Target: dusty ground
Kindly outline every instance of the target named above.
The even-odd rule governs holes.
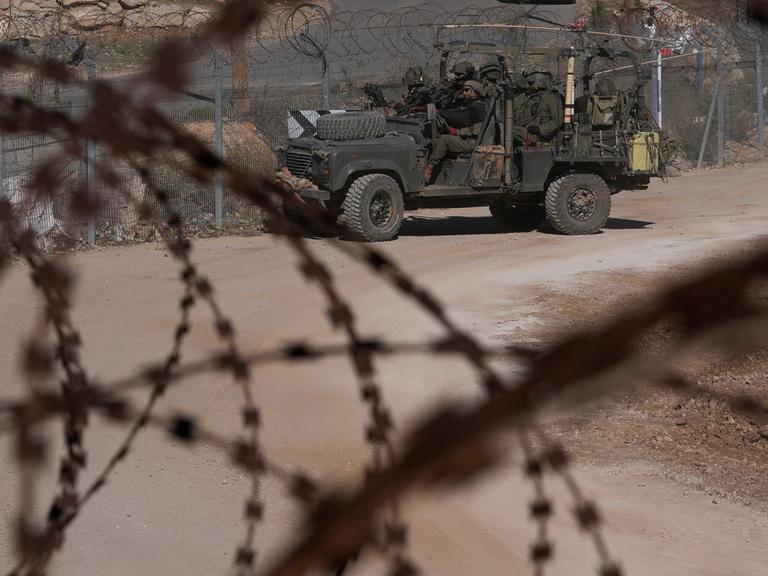
[[[409,219],[399,240],[382,246],[448,305],[457,322],[489,343],[519,342],[540,345],[647,297],[647,292],[687,274],[700,261],[708,262],[754,244],[765,231],[768,206],[765,191],[768,164],[734,170],[704,172],[615,197],[613,217],[603,235],[572,239],[543,232],[508,234],[499,230],[483,209],[417,213]],[[597,499],[607,520],[606,536],[611,550],[631,575],[763,576],[768,574],[768,440],[762,434],[765,423],[749,421],[704,396],[686,400],[660,389],[631,391],[587,409],[548,418],[545,428],[564,442],[576,456],[576,475],[585,491]],[[220,453],[209,447],[186,448],[149,431],[71,529],[67,545],[54,564],[56,574],[165,575],[224,573],[242,533],[240,518],[248,480]],[[87,366],[102,382],[130,374],[138,367],[159,358],[169,345],[179,291],[176,270],[160,246],[146,245],[78,254],[70,260],[80,276],[75,320],[82,329]],[[329,480],[356,481],[369,455],[362,440],[362,414],[348,362],[340,358],[311,365],[264,365],[256,372],[254,390],[264,413],[266,450],[276,460]],[[530,573],[527,553],[535,531],[524,512],[532,493],[514,461],[465,491],[416,500],[407,507],[414,559],[427,574],[500,574]],[[224,309],[234,317],[244,350],[262,350],[302,337],[324,342],[340,340],[326,325],[321,297],[301,279],[290,252],[270,236],[200,240],[194,255],[201,268],[213,278]],[[438,401],[450,398],[472,403],[480,395],[469,370],[456,360],[415,357],[380,360],[378,377],[401,431]],[[441,333],[421,312],[320,240],[310,244],[334,271],[342,289],[358,311],[362,334],[412,342]],[[0,397],[19,394],[17,342],[29,334],[41,306],[31,295],[23,265],[17,265],[3,280],[0,303],[4,321],[0,333]],[[220,434],[233,435],[239,431],[239,394],[225,379],[200,376],[167,394],[160,413],[189,412]],[[546,483],[557,500],[552,530],[557,552],[550,574],[595,573],[595,553],[569,516],[570,502],[555,478]],[[709,387],[766,394],[765,353],[706,366],[694,376]],[[279,485],[269,480],[264,486],[268,517],[260,533],[263,567],[296,530],[298,514]],[[11,456],[11,438],[0,438],[0,566],[9,567],[13,554],[11,525],[17,508],[18,483]],[[95,419],[87,432],[92,477],[125,432]],[[198,311],[185,360],[203,357],[218,346],[206,313]],[[354,574],[382,573],[375,561],[356,566]],[[52,485],[41,485],[39,513],[43,515]],[[664,346],[664,330],[647,347]]]

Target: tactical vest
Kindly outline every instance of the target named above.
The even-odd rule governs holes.
[[[588,103],[587,112],[592,115],[592,123],[594,127],[600,129],[609,128],[613,126],[615,122],[615,113],[617,106],[617,98],[615,95],[611,96],[605,96],[593,95]]]

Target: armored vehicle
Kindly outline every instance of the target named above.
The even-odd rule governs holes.
[[[521,95],[519,75],[508,65],[510,58],[503,48],[465,44],[444,50],[496,58],[503,73],[497,88],[487,98],[487,113],[472,153],[448,155],[435,169],[429,182],[425,181],[425,167],[434,138],[440,130],[439,116],[433,104],[391,115],[378,111],[364,111],[320,116],[313,136],[293,139],[277,154],[282,164],[296,178],[313,184],[296,191],[304,200],[320,202],[361,237],[369,241],[384,241],[396,238],[406,208],[488,206],[494,219],[507,229],[534,229],[546,220],[557,232],[570,235],[597,233],[608,223],[612,195],[620,191],[645,188],[652,177],[663,175],[662,134],[644,103],[644,85],[647,79],[637,58],[631,52],[614,50],[606,43],[561,50],[558,56],[568,63],[565,93],[557,93],[563,107],[562,121],[554,137],[545,142],[521,142],[516,137],[513,100]],[[633,86],[621,90],[611,89],[612,83],[602,82],[603,91],[589,89],[600,74],[593,71],[598,60],[606,62],[608,68],[625,65],[634,70]],[[581,78],[582,96],[576,99],[577,78]]]

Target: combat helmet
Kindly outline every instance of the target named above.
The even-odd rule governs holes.
[[[463,83],[463,87],[468,87],[475,91],[480,98],[483,98],[485,95],[485,89],[484,85],[480,82],[476,80],[467,80]]]
[[[416,66],[418,67],[409,67],[405,72],[403,79],[403,83],[410,88],[410,87],[423,86],[424,84],[424,79],[423,68]]]
[[[471,62],[467,61],[456,62],[450,71],[458,77],[465,78],[474,78],[476,74],[476,71],[474,66]]]
[[[547,90],[551,88],[552,84],[552,75],[549,71],[536,70],[527,74],[526,78],[528,85],[540,90]]]
[[[501,67],[498,62],[492,59],[489,59],[484,62],[479,69],[479,75],[481,79],[486,79],[492,82],[497,82],[501,79],[502,71]]]
[[[520,90],[525,90],[528,86],[525,73],[523,72],[513,72],[512,77],[513,83],[516,88]]]
[[[597,81],[595,87],[595,94],[602,96],[610,96],[615,95],[617,91],[615,84],[612,79],[605,76],[601,76]]]

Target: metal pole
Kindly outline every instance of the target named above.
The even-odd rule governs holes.
[[[765,159],[765,114],[763,88],[763,72],[762,49],[762,43],[759,39],[756,43],[756,74],[757,118],[758,157],[762,160]]]
[[[510,190],[514,183],[515,175],[513,173],[515,167],[513,163],[513,140],[514,136],[513,131],[513,95],[511,86],[505,84],[504,89],[504,112],[505,116],[504,129],[505,153],[505,174],[504,183]]]
[[[215,122],[215,152],[219,158],[223,158],[223,75],[221,59],[219,54],[215,52],[214,59],[214,73],[215,77],[214,90]],[[214,211],[215,223],[218,227],[223,225],[223,175],[219,169],[214,173]]]
[[[658,125],[659,117],[659,97],[658,93],[659,87],[658,77],[659,73],[658,62],[658,52],[657,50],[655,56],[656,62],[651,65],[652,72],[651,91],[651,112],[654,120]]]
[[[696,86],[699,90],[703,89],[704,84],[703,69],[704,66],[703,53],[701,46],[696,47]]]
[[[657,109],[658,115],[656,119],[658,125],[661,130],[663,127],[663,103],[662,80],[663,73],[662,70],[662,55],[660,50],[657,50],[657,99],[658,97]]]
[[[702,168],[704,155],[709,136],[712,121],[715,107],[720,89],[721,79],[719,75],[716,80],[716,81],[708,114],[705,127],[704,133],[701,144],[697,162],[696,169],[699,170]]]
[[[4,189],[5,173],[4,158],[5,146],[4,137],[4,133],[0,130],[0,198],[5,198]],[[3,92],[3,76],[0,72],[0,96]]]
[[[331,71],[331,66],[324,54],[323,59],[323,76],[322,80],[323,98],[323,106],[325,110],[330,110],[332,106],[331,95],[332,84]]]
[[[575,105],[575,49],[571,47],[567,63],[567,79],[564,112],[564,124],[572,124]]]
[[[92,206],[96,206],[95,158],[96,156],[96,147],[95,142],[91,139],[86,140],[86,176],[87,194]],[[95,212],[91,212],[88,217],[87,230],[88,242],[91,247],[95,246],[96,234],[96,223]],[[87,62],[87,79],[92,82],[95,78],[95,66]]]
[[[722,42],[718,42],[718,49],[717,54],[718,60],[717,64],[718,78],[720,85],[720,90],[718,91],[717,102],[718,133],[717,142],[717,163],[718,167],[724,167],[724,161],[726,133],[725,127],[726,99],[725,101],[726,86],[724,77],[725,73],[725,66]]]

